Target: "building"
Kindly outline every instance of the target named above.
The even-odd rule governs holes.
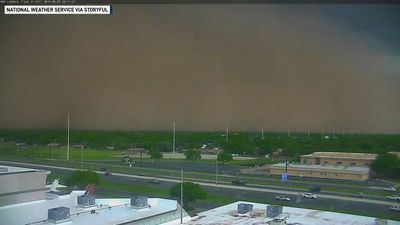
[[[16,204],[27,201],[33,201],[42,200],[46,198],[46,191],[48,190],[46,187],[46,180],[48,172],[44,170],[41,170],[24,168],[0,165],[0,207],[2,206]]]
[[[287,171],[289,176],[305,177],[322,178],[336,179],[347,180],[354,180],[358,181],[367,180],[369,177],[369,167],[342,166],[336,165],[326,165],[328,164],[321,165],[299,164],[288,164]],[[286,163],[279,163],[275,164],[269,166],[269,173],[273,175],[282,175],[286,170]]]
[[[389,153],[397,156],[398,159],[400,159],[400,152],[394,151],[390,151],[392,152],[387,152]]]
[[[290,207],[275,207],[276,214],[267,209],[272,205],[248,202],[236,202],[200,213],[190,221],[185,223],[187,225],[214,225],[218,224],[225,225],[246,225],[250,224],[259,225],[263,224],[276,225],[292,224],[311,225],[374,225],[399,225],[399,221],[384,220],[371,217],[361,216],[317,210],[306,209]],[[251,205],[247,213],[240,213],[238,209],[240,204]]]
[[[59,195],[48,192],[45,185],[46,177],[46,171],[29,169],[16,167],[0,166],[0,203],[0,224],[13,225],[31,224],[40,225],[66,224],[71,225],[125,225],[148,224],[156,225],[168,223],[173,224],[179,224],[181,217],[181,208],[177,201],[173,200],[157,198],[149,198],[141,196],[133,196],[129,198],[117,198],[97,199],[93,196],[85,194],[85,191],[73,191],[69,194],[65,195]],[[192,218],[184,211],[182,211],[183,221],[186,222]]]
[[[333,165],[344,166],[365,167],[369,167],[371,163],[377,156],[377,154],[361,153],[355,153],[335,152],[315,152],[308,155],[304,155],[300,156],[301,164],[322,165]]]

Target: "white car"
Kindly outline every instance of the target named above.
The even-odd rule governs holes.
[[[288,197],[286,197],[282,195],[278,195],[277,197],[276,195],[276,199],[282,201],[290,201],[290,198]]]
[[[386,187],[388,188],[383,188],[383,190],[388,191],[396,191],[396,188],[394,187]]]
[[[400,212],[400,206],[392,206],[390,209],[397,212]]]
[[[388,196],[385,198],[392,200],[400,200],[400,196],[396,195],[390,195],[392,196]]]
[[[304,193],[302,196],[305,198],[311,199],[315,199],[318,197],[314,194],[310,193]]]

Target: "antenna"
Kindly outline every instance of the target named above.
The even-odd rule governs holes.
[[[69,153],[70,137],[70,114],[67,114],[67,160],[69,160],[70,156],[69,158]]]
[[[176,125],[174,120],[173,125],[173,154],[175,154],[175,145],[176,141],[175,143],[176,139],[175,141],[176,136],[175,132],[176,134]]]

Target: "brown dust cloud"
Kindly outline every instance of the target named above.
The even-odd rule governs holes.
[[[323,14],[314,6],[245,5],[115,5],[113,15],[89,16],[19,16],[1,15],[0,20],[0,128],[65,128],[66,114],[71,113],[71,126],[76,129],[129,130],[169,130],[175,120],[178,130],[209,131],[222,130],[228,125],[232,130],[247,131],[263,129],[267,131],[318,131],[400,133],[400,57],[376,40],[363,35]]]

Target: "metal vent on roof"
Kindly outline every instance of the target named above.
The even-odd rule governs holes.
[[[90,207],[95,205],[95,197],[92,195],[80,195],[82,196],[78,196],[77,201],[78,205],[81,207]]]
[[[254,211],[253,210],[253,205],[251,204],[241,203],[239,204],[238,205],[238,213],[243,214],[250,212]]]
[[[48,218],[49,222],[54,223],[60,223],[65,222],[70,220],[70,208],[66,207],[56,207],[58,208],[54,208],[48,209]]]
[[[283,206],[272,205],[268,205],[266,208],[266,217],[271,218],[275,218],[281,214],[282,214],[282,212]]]
[[[131,199],[131,204],[132,208],[139,209],[145,208],[149,207],[148,202],[148,198],[144,196],[132,196]]]

